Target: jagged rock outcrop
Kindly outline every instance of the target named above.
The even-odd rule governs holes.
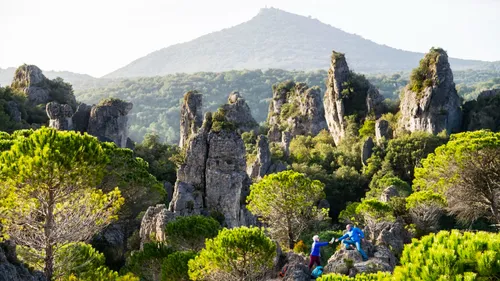
[[[367,226],[364,230],[366,238],[377,246],[383,246],[391,250],[392,253],[398,258],[401,254],[404,248],[404,244],[411,242],[411,237],[407,230],[404,227],[404,223],[398,220],[394,222],[382,222]]]
[[[38,67],[34,65],[25,65],[27,64],[21,66],[16,70],[13,81],[11,85],[13,89],[19,89],[25,93],[30,104],[33,105],[45,104],[51,101],[56,100],[62,103],[66,103],[72,106],[76,106],[76,100],[70,84],[65,83],[60,79],[51,80],[46,78]],[[51,92],[58,92],[57,97]]]
[[[149,207],[142,218],[139,235],[141,242],[141,250],[145,242],[146,243],[151,242],[152,237],[155,241],[161,242],[166,240],[165,230],[166,224],[174,219],[175,219],[176,214],[172,212],[168,211],[167,207],[163,204],[157,204],[159,205]]]
[[[282,140],[281,132],[288,131],[292,138],[298,135],[316,135],[322,130],[328,128],[325,121],[323,104],[322,104],[319,87],[314,87],[310,88],[304,83],[296,83],[289,81],[273,86],[273,99],[271,100],[267,122],[268,122],[270,129],[268,136],[270,142],[278,142]]]
[[[16,245],[12,241],[8,240],[0,244],[0,281],[47,281],[43,273],[37,271],[33,272],[29,270],[18,260],[16,252]]]
[[[230,122],[234,124],[239,132],[258,131],[258,124],[252,116],[250,108],[243,97],[239,94],[240,93],[236,91],[229,94],[228,103],[222,106],[222,111],[224,112],[226,119]]]
[[[19,105],[14,101],[8,101],[5,108],[10,117],[12,121],[17,122],[21,122],[22,118],[22,114],[19,108]]]
[[[366,166],[368,163],[367,161],[371,156],[373,152],[374,143],[372,138],[370,137],[368,137],[363,144],[361,155],[362,164]]]
[[[345,58],[344,54],[333,51],[330,68],[328,72],[327,89],[323,100],[324,104],[325,118],[330,132],[337,146],[345,136],[346,122],[345,117],[356,114],[358,118],[364,118],[368,115],[373,113],[377,118],[384,112],[383,97],[379,94],[378,90],[369,83],[364,76],[356,74],[350,71]]]
[[[56,102],[49,102],[46,106],[46,111],[49,118],[49,127],[51,127],[60,130],[72,130],[73,128],[72,115],[73,117],[73,110],[70,105],[66,104],[60,104]]]
[[[257,139],[257,156],[255,160],[247,169],[247,174],[252,178],[259,179],[263,177],[267,174],[272,163],[271,158],[271,153],[269,149],[269,143],[267,137],[260,134]]]
[[[292,252],[288,252],[286,255],[284,268],[285,266],[287,269],[285,275],[282,280],[285,281],[307,281],[311,280],[310,274],[305,257],[296,253]]]
[[[464,114],[463,131],[470,131],[486,129],[496,132],[500,131],[500,89],[494,89],[481,92],[478,97],[477,100],[468,102],[463,105]]]
[[[202,124],[202,95],[195,91],[190,91],[185,94],[181,107],[180,135],[179,147],[183,148],[189,139],[190,136],[196,133]]]
[[[419,67],[413,71],[410,82],[404,90],[402,99],[400,105],[401,118],[399,121],[400,128],[411,132],[418,131],[424,131],[429,133],[436,134],[444,130],[450,133],[459,131],[461,127],[462,116],[460,99],[457,93],[453,79],[453,74],[448,61],[448,56],[444,50],[432,48],[420,62]]]
[[[396,186],[392,185],[383,190],[381,195],[380,196],[379,200],[382,202],[386,203],[390,202],[390,199],[394,197],[399,197],[400,195],[398,190]]]
[[[100,141],[109,141],[113,142],[120,147],[126,147],[128,135],[128,120],[127,115],[134,105],[131,103],[115,99],[102,100],[98,105],[92,107],[90,114],[87,132],[92,135],[96,136]]]
[[[387,141],[392,138],[392,128],[390,127],[390,123],[386,120],[380,119],[376,121],[375,126],[375,130],[376,140],[377,144],[381,144],[382,140],[384,139]]]

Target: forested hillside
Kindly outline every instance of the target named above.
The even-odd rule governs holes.
[[[108,97],[115,97],[134,103],[134,109],[129,113],[130,123],[130,137],[135,141],[141,141],[144,135],[149,132],[155,132],[168,142],[173,143],[178,143],[179,139],[180,102],[184,93],[191,90],[198,90],[203,96],[203,105],[204,111],[215,111],[219,105],[225,103],[229,93],[235,90],[239,91],[248,103],[257,122],[263,122],[267,116],[268,102],[272,95],[272,85],[276,83],[291,80],[306,83],[310,86],[319,86],[324,94],[327,71],[304,72],[300,71],[289,71],[277,69],[271,69],[264,71],[259,70],[251,71],[231,71],[218,73],[206,72],[191,74],[178,74],[159,77],[137,78],[133,79],[99,80],[95,83],[102,83],[99,88],[76,88],[75,94],[79,100],[90,104],[97,103],[100,99]],[[467,71],[454,71],[458,93],[467,100],[476,98],[480,91],[500,87],[499,72],[491,70]],[[408,82],[409,73],[399,73],[390,75],[367,76],[368,80],[377,88],[384,97],[394,100],[398,100],[400,91]]]

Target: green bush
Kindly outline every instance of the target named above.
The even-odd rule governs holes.
[[[375,122],[374,120],[366,119],[362,126],[359,130],[359,135],[362,140],[368,138],[366,137],[370,137],[374,138],[375,136]]]
[[[339,274],[330,274],[324,275],[316,280],[319,281],[387,281],[392,280],[391,275],[390,273],[386,272],[377,272],[379,273],[367,274],[364,273],[358,274],[354,277],[351,277]]]
[[[164,259],[161,268],[161,281],[189,281],[188,269],[188,262],[196,257],[196,253],[191,251],[184,252],[176,252],[169,255]]]
[[[431,234],[413,242],[405,247],[400,261],[402,265],[395,268],[394,275],[394,280],[487,280],[498,280],[500,273],[500,234],[496,233],[478,232],[477,233],[469,232],[461,233],[457,231],[443,231],[436,234]]]
[[[147,243],[143,245],[143,249],[138,251],[132,251],[130,255],[127,259],[125,266],[122,269],[123,272],[129,272],[134,274],[144,281],[155,281],[160,279],[161,273],[161,266],[164,259],[174,252],[174,250],[163,243]]]
[[[222,229],[216,238],[206,240],[206,246],[195,259],[189,261],[189,276],[193,281],[204,280],[239,280],[243,281],[250,280],[254,280],[262,275],[266,271],[272,267],[274,258],[276,254],[276,246],[274,242],[264,234],[264,231],[256,227],[241,227],[230,229]]]
[[[198,252],[204,247],[206,238],[214,238],[218,233],[220,226],[218,221],[211,217],[206,217],[199,215],[191,216],[180,217],[168,223],[165,230],[169,245],[178,250],[192,250]]]

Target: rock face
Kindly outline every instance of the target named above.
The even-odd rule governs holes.
[[[399,221],[394,222],[381,222],[374,225],[368,227],[364,229],[365,237],[371,241],[377,246],[382,246],[392,250],[390,251],[398,258],[401,254],[404,248],[404,244],[410,242],[411,238],[407,231],[405,230],[403,222]]]
[[[72,130],[73,128],[72,115],[73,117],[73,110],[70,105],[66,104],[62,105],[56,102],[49,102],[46,106],[46,111],[49,118],[49,127],[51,127],[60,130]]]
[[[260,135],[257,140],[257,157],[254,163],[247,168],[247,174],[252,178],[260,179],[265,176],[268,172],[272,163],[271,160],[271,153],[269,149],[269,143],[266,136]]]
[[[165,227],[167,223],[175,218],[174,213],[168,211],[168,210],[164,204],[160,204],[148,208],[142,219],[141,224],[139,235],[141,240],[141,250],[144,244],[144,243],[151,242],[151,235],[154,235],[154,241],[165,241]]]
[[[73,129],[76,131],[83,133],[87,131],[90,115],[91,109],[92,111],[92,106],[87,105],[83,103],[82,103],[78,105],[75,113],[72,117]]]
[[[302,256],[293,252],[289,252],[286,254],[285,265],[287,268],[285,275],[282,280],[285,281],[307,281],[311,280],[310,273],[306,261],[305,257]]]
[[[362,164],[366,166],[367,165],[368,165],[367,161],[371,156],[373,151],[374,143],[372,138],[370,137],[368,137],[365,141],[362,148],[361,156]]]
[[[496,132],[500,131],[500,89],[495,89],[493,90],[484,91],[478,95],[477,100],[465,103],[463,107],[464,111],[463,131],[471,131],[485,129],[489,129],[492,131]]]
[[[246,173],[246,153],[244,144],[240,134],[233,129],[229,129],[219,126],[217,130],[213,129],[215,122],[230,122],[226,119],[222,120],[212,120],[212,115],[209,111],[205,115],[203,123],[198,132],[191,136],[185,147],[185,158],[184,162],[177,171],[177,180],[174,187],[173,196],[168,208],[160,207],[150,208],[143,220],[141,228],[141,240],[146,239],[154,232],[158,239],[162,239],[163,234],[159,234],[155,229],[163,229],[168,222],[178,216],[199,215],[211,215],[221,219],[224,226],[231,227],[254,224],[256,220],[247,210],[243,203],[248,194],[251,181]],[[222,115],[217,118],[227,118]]]
[[[281,132],[288,131],[292,137],[299,135],[317,135],[322,129],[326,129],[327,127],[324,115],[324,110],[320,94],[320,89],[316,87],[309,88],[305,83],[295,83],[290,81],[279,84],[273,86],[273,98],[270,104],[268,117],[267,121],[271,129],[268,136],[270,142],[278,142],[282,140]]]
[[[244,132],[253,131],[257,132],[258,128],[258,124],[252,116],[251,111],[245,100],[237,91],[230,93],[228,99],[228,103],[222,106],[222,109],[224,112],[227,120],[235,125],[239,132]]]
[[[369,83],[364,76],[358,75],[350,71],[345,58],[344,54],[333,51],[330,68],[328,72],[327,89],[323,101],[326,121],[330,132],[337,146],[345,136],[346,122],[345,117],[356,114],[360,118],[365,118],[369,113],[374,113],[376,117],[383,113],[384,107],[382,103],[383,97],[379,94],[378,90]]]
[[[383,139],[388,140],[392,138],[392,129],[388,121],[382,119],[378,119],[375,124],[375,128],[376,140],[377,144],[381,143]]]
[[[16,245],[11,241],[8,240],[0,244],[0,281],[46,281],[45,276],[40,272],[31,272],[17,259],[16,250]]]
[[[379,199],[382,202],[387,203],[389,202],[391,198],[400,196],[400,195],[396,187],[397,186],[392,185],[384,189]]]
[[[202,95],[195,91],[190,91],[185,94],[181,107],[180,135],[180,140],[179,147],[183,148],[189,139],[191,135],[195,134],[202,124]]]
[[[96,136],[100,141],[111,141],[120,147],[126,147],[128,135],[127,114],[133,107],[132,103],[130,103],[115,99],[109,99],[101,102],[100,104],[92,107],[90,114],[87,132],[92,135]]]
[[[411,132],[418,131],[423,131],[435,134],[445,130],[449,133],[460,131],[462,118],[460,98],[457,93],[453,79],[453,74],[448,61],[448,57],[445,51],[441,49],[432,49],[421,61],[418,69],[413,71],[419,75],[413,75],[408,86],[404,90],[403,97],[400,105],[401,117],[399,126],[403,129]]]

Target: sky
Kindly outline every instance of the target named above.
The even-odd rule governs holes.
[[[44,70],[70,71],[100,77],[152,52],[171,45],[189,41],[205,34],[227,28],[249,20],[265,7],[272,7],[314,18],[350,33],[354,33],[380,44],[411,51],[426,52],[433,46],[443,47],[451,57],[492,61],[500,60],[500,0],[286,0],[0,0],[0,68],[16,67],[24,63],[37,65]]]

